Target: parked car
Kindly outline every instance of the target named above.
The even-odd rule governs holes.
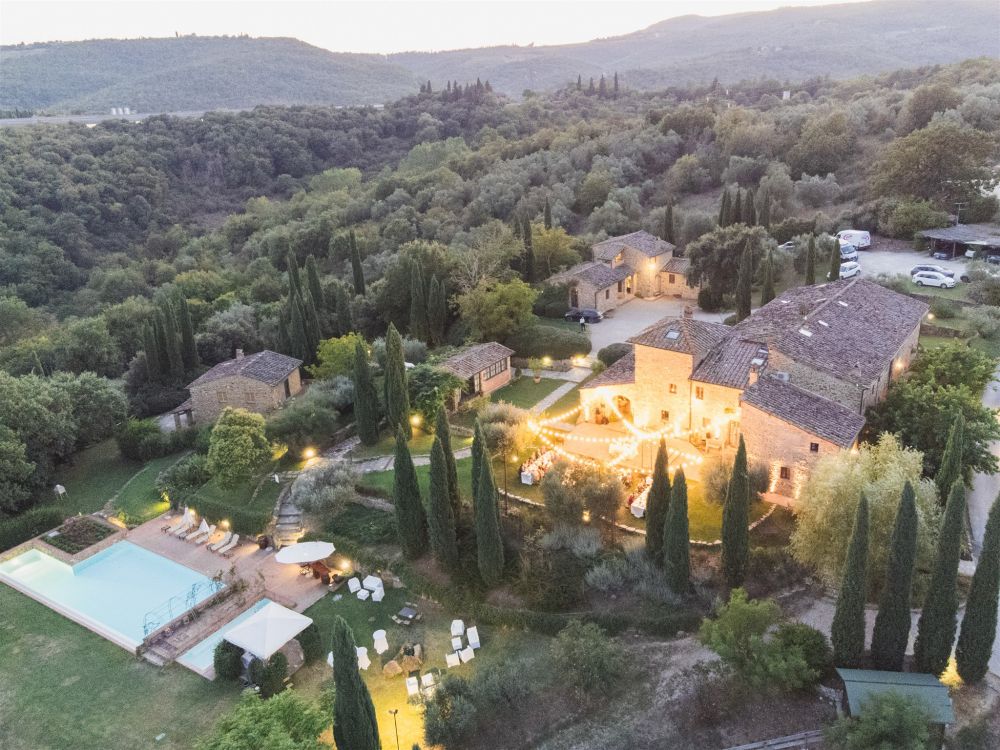
[[[859,263],[851,261],[840,264],[840,278],[843,279],[861,275],[861,267]]]
[[[778,246],[778,250],[788,252],[792,252],[796,250],[796,243],[793,241],[788,241]]]
[[[996,265],[1000,265],[1000,256],[996,255],[989,255],[985,258],[987,263]]]
[[[586,323],[592,324],[600,322],[603,318],[603,314],[595,309],[585,309],[571,308],[563,317],[568,321],[578,323],[582,317]]]
[[[931,286],[941,288],[953,288],[956,283],[954,278],[935,271],[920,271],[911,276],[912,282],[918,286]]]
[[[872,243],[870,233],[866,231],[848,229],[837,232],[836,237],[840,240],[854,245],[859,250],[865,250],[870,249]]]
[[[913,267],[909,272],[911,276],[923,271],[939,273],[953,279],[956,273],[938,265],[930,264],[920,264]]]
[[[842,261],[858,261],[858,254],[857,247],[853,244],[842,241],[840,241],[840,253]]]
[[[938,250],[940,251],[935,251],[932,255],[933,258],[939,260],[954,260],[954,254],[946,251]]]

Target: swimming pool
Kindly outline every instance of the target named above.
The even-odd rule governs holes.
[[[247,610],[221,627],[211,635],[177,658],[177,662],[204,677],[214,680],[214,652],[217,645],[228,631],[262,609],[271,601],[265,598],[253,605]]]
[[[223,585],[200,573],[127,541],[120,541],[72,567],[38,549],[32,549],[0,564],[0,579],[65,616],[130,650],[135,650],[147,634],[190,609],[220,589]]]

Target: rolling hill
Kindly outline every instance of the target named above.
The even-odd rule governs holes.
[[[0,109],[26,109],[56,113],[105,113],[112,107],[129,106],[133,112],[151,112],[254,107],[258,105],[326,104],[343,105],[383,103],[417,91],[418,85],[413,74],[377,55],[333,53],[294,39],[234,37],[185,37],[174,38],[43,43],[0,47]]]
[[[979,56],[1000,57],[1000,5],[993,0],[952,0],[947,6],[922,0],[884,0],[879,2],[791,8],[714,17],[687,16],[670,19],[627,35],[561,46],[512,46],[432,52],[406,52],[387,56],[335,53],[287,38],[201,37],[45,43],[0,47],[0,109],[25,109],[54,113],[105,113],[112,107],[128,106],[134,111],[151,112],[253,107],[258,104],[361,104],[385,102],[416,91],[419,81],[430,80],[437,88],[447,81],[489,80],[496,90],[518,97],[525,89],[551,90],[574,80],[618,72],[627,87],[646,89],[718,80],[724,83],[754,78],[800,80],[819,75],[842,77],[953,62]]]

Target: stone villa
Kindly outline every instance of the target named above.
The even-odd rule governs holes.
[[[646,431],[664,431],[674,442],[685,441],[704,451],[732,449],[743,434],[751,460],[765,463],[771,469],[771,492],[795,498],[814,460],[828,452],[853,449],[864,424],[865,410],[885,397],[889,383],[910,367],[927,304],[859,278],[789,290],[734,327],[687,317],[663,319],[630,339],[634,350],[581,389],[581,418],[585,423],[609,425],[625,420]]]
[[[235,358],[217,364],[187,386],[191,397],[173,411],[179,425],[181,416],[186,416],[189,423],[212,423],[226,407],[237,407],[260,413],[266,413],[277,408],[287,399],[298,394],[302,389],[299,367],[303,364],[300,360],[268,350],[246,355],[238,348]]]
[[[610,238],[592,247],[594,261],[581,263],[553,276],[548,283],[565,284],[569,287],[569,303],[571,307],[595,309],[603,313],[613,309],[637,297],[651,298],[664,294],[687,299],[695,299],[697,290],[687,286],[688,260],[674,255],[676,247],[644,231],[639,231],[626,235]]]

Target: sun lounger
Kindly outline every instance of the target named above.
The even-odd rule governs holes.
[[[414,696],[419,694],[419,683],[417,677],[408,677],[406,680],[406,685],[408,696]]]
[[[190,521],[185,513],[184,514],[176,520],[173,524],[167,524],[160,528],[162,531],[169,534],[174,534],[183,526]]]
[[[217,527],[213,523],[205,533],[196,535],[194,538],[188,540],[193,542],[194,544],[199,545],[204,543],[213,536],[215,532]]]
[[[180,537],[185,535],[190,532],[194,524],[193,519],[188,519],[175,531],[171,532],[174,536]]]
[[[456,667],[460,665],[461,661],[458,653],[453,653],[446,654],[446,663],[448,668]]]
[[[233,535],[231,531],[225,533],[221,540],[208,546],[212,552],[216,552],[229,543]]]
[[[218,553],[224,555],[229,555],[239,542],[240,536],[239,534],[234,534],[233,536],[227,544],[218,550]]]
[[[477,627],[474,626],[467,629],[466,635],[470,648],[475,649],[479,649],[481,646]]]
[[[184,538],[185,540],[189,541],[202,534],[209,530],[209,525],[203,518],[201,523],[197,529],[185,535]]]

